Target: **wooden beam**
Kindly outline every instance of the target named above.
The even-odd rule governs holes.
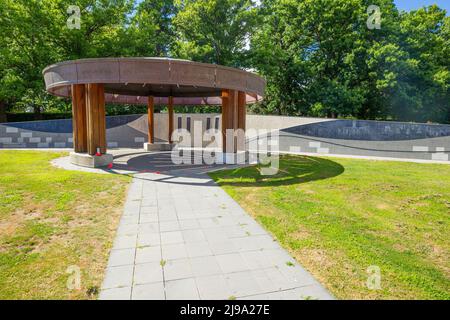
[[[222,115],[221,123],[222,143],[222,150],[225,154],[226,150],[227,140],[226,134],[226,131],[228,127],[228,123],[229,103],[229,90],[222,90],[222,97],[221,95],[222,101],[222,105],[221,109]]]
[[[222,122],[223,152],[227,152],[227,143],[230,143],[230,141],[227,141],[227,130],[238,130],[238,95],[237,91],[233,90],[222,90]],[[237,148],[236,137],[233,138],[234,144],[233,150],[228,150],[228,152],[236,152]]]
[[[99,130],[99,146],[102,154],[106,154],[107,152],[106,130],[106,120],[105,99],[104,86],[103,84],[99,84],[97,88],[98,96],[98,106],[99,110],[98,114]]]
[[[106,145],[106,128],[105,109],[104,86],[101,84],[86,84],[86,99],[87,121],[87,153],[94,156],[97,152],[98,148],[102,154],[105,154],[107,150]]]
[[[245,132],[246,128],[246,93],[241,91],[239,91],[238,94],[238,128],[244,130]]]
[[[246,93],[239,90],[238,94],[237,103],[237,112],[238,116],[237,127],[240,131],[236,138],[237,142],[236,143],[236,147],[237,151],[245,151],[246,149],[245,141],[246,119]]]
[[[149,95],[148,100],[147,108],[148,112],[148,143],[154,144],[154,97]]]
[[[77,153],[83,153],[87,151],[87,139],[86,116],[86,107],[85,86],[81,84],[82,85],[72,85],[71,89],[72,97],[72,103],[73,125],[73,141],[74,151]]]
[[[168,136],[169,134],[168,141],[170,143],[172,143],[172,134],[174,130],[174,115],[173,102],[173,98],[171,95],[168,100],[168,119],[169,123],[168,128],[169,126],[169,131]]]

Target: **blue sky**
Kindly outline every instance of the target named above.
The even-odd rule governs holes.
[[[429,6],[427,5],[437,4],[440,8],[445,9],[447,10],[447,14],[450,14],[450,0],[394,0],[399,10],[404,10],[408,11],[417,9],[423,6]]]

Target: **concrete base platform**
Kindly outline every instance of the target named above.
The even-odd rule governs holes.
[[[240,151],[242,152],[232,153],[224,153],[218,154],[218,163],[221,164],[246,164],[248,160],[249,156],[248,157],[249,153],[245,151]],[[222,162],[219,162],[221,158]]]
[[[80,166],[91,168],[96,168],[105,167],[112,163],[113,163],[113,155],[111,154],[106,154],[99,156],[92,156],[88,154],[82,153],[77,153],[74,152],[70,153],[70,162],[73,164]]]
[[[170,151],[173,149],[174,145],[175,144],[163,143],[144,143],[143,149],[146,151]]]

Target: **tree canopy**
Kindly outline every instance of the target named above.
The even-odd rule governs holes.
[[[450,122],[450,19],[445,11],[435,5],[408,12],[399,12],[392,0],[377,0],[381,15],[381,28],[367,28],[369,1],[363,0],[83,0],[11,0],[0,0],[0,121],[4,120],[5,111],[33,111],[37,116],[44,111],[70,111],[69,102],[51,96],[45,92],[41,71],[45,66],[60,61],[87,57],[150,56],[181,58],[242,68],[259,73],[267,79],[268,84],[265,101],[251,107],[253,112],[270,114],[412,121]],[[80,28],[69,28],[67,22],[75,13],[67,9],[75,3],[80,9]]]

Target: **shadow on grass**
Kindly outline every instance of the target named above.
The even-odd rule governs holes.
[[[261,166],[255,166],[239,168],[232,170],[225,170],[208,173],[219,185],[226,186],[249,187],[269,187],[303,183],[331,178],[342,174],[345,170],[343,166],[338,163],[328,159],[308,156],[280,156],[279,169],[277,174],[269,176],[262,175],[260,170]]]

